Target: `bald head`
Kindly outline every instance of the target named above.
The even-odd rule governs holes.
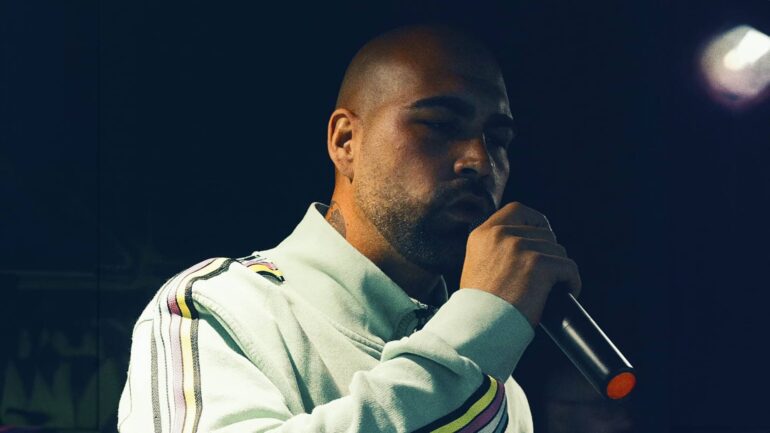
[[[370,111],[396,92],[398,88],[416,72],[429,75],[438,70],[454,69],[457,74],[480,76],[489,81],[502,82],[502,77],[498,66],[490,50],[474,37],[458,29],[443,25],[419,25],[398,28],[385,33],[366,43],[356,54],[347,69],[338,94],[336,108],[345,108],[363,117]]]
[[[399,28],[373,39],[358,52],[347,69],[339,94],[336,108],[330,117],[327,130],[327,149],[335,167],[335,185],[331,206],[346,218],[333,219],[334,211],[326,215],[332,224],[357,248],[382,262],[398,256],[394,263],[408,262],[433,275],[460,269],[469,231],[499,206],[509,171],[507,148],[513,136],[513,121],[502,74],[489,49],[467,33],[443,25],[424,25]],[[463,219],[452,215],[450,208],[458,197],[473,195],[484,201],[484,209]],[[412,266],[407,274],[416,272]]]

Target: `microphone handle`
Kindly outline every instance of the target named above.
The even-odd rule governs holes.
[[[606,398],[619,401],[629,395],[636,383],[636,376],[634,368],[574,297],[563,284],[557,284],[552,290],[544,310],[540,325],[549,336],[599,393]]]

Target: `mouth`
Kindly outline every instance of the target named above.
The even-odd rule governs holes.
[[[484,220],[490,215],[491,207],[484,198],[474,195],[464,195],[449,203],[446,208],[446,213],[454,219],[460,220],[464,222],[473,223]]]

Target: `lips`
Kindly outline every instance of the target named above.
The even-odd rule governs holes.
[[[476,221],[483,218],[486,218],[490,213],[491,208],[487,201],[482,197],[474,195],[463,195],[452,201],[447,206],[447,213],[458,219],[469,222]]]

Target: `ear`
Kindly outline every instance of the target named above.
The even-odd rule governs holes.
[[[354,140],[358,138],[356,133],[358,118],[354,113],[347,109],[339,108],[334,111],[329,119],[327,135],[327,146],[329,155],[337,170],[352,182],[354,171],[353,166],[356,147]]]

